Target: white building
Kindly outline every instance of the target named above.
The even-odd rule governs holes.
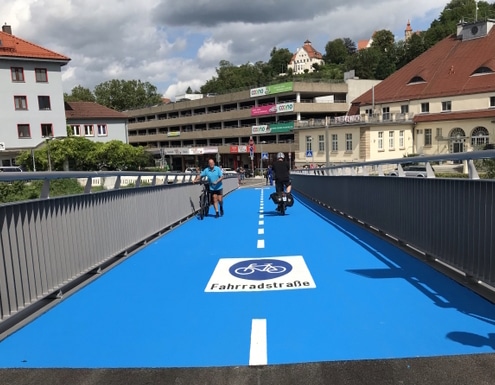
[[[61,71],[61,67],[70,62],[69,58],[22,39],[13,35],[11,26],[3,25],[0,34],[0,114],[1,118],[0,133],[0,165],[12,165],[20,151],[34,148],[44,142],[44,138],[62,136],[66,136],[66,128]]]
[[[96,142],[107,142],[113,140],[118,140],[128,144],[127,127],[127,115],[93,102],[65,102],[65,111],[67,124],[70,128],[72,136],[81,136]]]
[[[301,74],[314,71],[313,65],[316,64],[320,66],[324,64],[324,62],[322,54],[316,50],[314,48],[309,40],[306,40],[303,46],[297,49],[296,53],[292,57],[288,65],[288,69],[292,69],[294,74]]]

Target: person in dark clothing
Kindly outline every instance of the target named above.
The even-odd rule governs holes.
[[[280,151],[277,155],[277,160],[273,163],[272,168],[273,173],[275,182],[276,192],[283,192],[285,187],[287,193],[290,193],[291,189],[290,172],[290,168],[289,163],[285,162],[285,155]]]

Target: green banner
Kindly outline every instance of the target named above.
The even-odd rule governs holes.
[[[282,133],[291,132],[294,128],[294,122],[284,122],[286,123],[270,124],[269,127],[270,133]]]
[[[284,82],[286,83],[281,83],[273,85],[266,86],[267,94],[273,94],[285,92],[288,92],[293,90],[293,82]]]

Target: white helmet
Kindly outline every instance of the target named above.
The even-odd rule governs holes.
[[[284,153],[280,152],[277,154],[277,159],[284,159],[285,157]]]

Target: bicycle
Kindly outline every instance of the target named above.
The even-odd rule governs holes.
[[[203,186],[202,189],[199,200],[199,216],[202,221],[204,217],[208,216],[211,197],[210,196],[209,188],[209,184],[208,180],[201,180],[200,179],[199,184]]]

